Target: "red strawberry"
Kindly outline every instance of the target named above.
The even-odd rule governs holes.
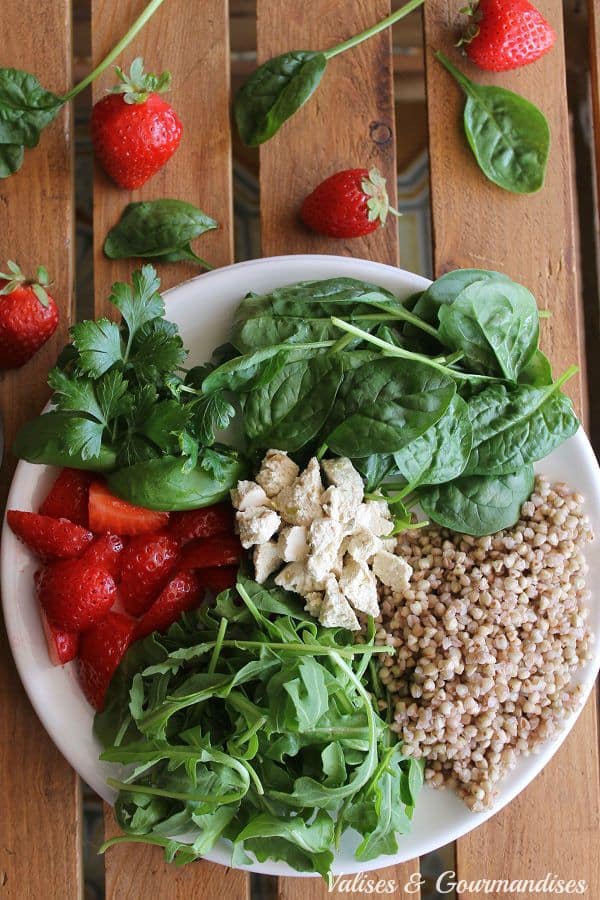
[[[466,52],[469,60],[482,69],[493,71],[502,71],[514,69],[534,62],[551,49],[555,41],[555,33],[550,25],[539,11],[527,0],[480,0],[473,14],[473,24],[467,28],[462,43],[466,44]]]
[[[35,580],[39,599],[47,615],[50,624],[73,631],[81,631],[91,626],[107,613],[115,602],[117,589],[113,578],[105,569],[89,564],[84,559],[69,559],[51,563],[45,568],[36,573]]]
[[[336,238],[349,238],[362,236],[372,232],[385,223],[389,212],[399,215],[397,211],[390,206],[386,188],[386,181],[377,169],[356,168],[341,171],[332,175],[319,184],[305,199],[302,205],[300,215],[305,225],[317,232]]]
[[[42,611],[41,613],[42,623],[47,642],[49,657],[52,665],[61,666],[74,659],[77,655],[79,643],[79,633],[59,628],[49,623],[46,616]]]
[[[233,509],[227,504],[220,504],[212,506],[183,512],[176,512],[171,515],[169,531],[179,540],[182,545],[193,539],[208,537],[217,534],[228,532],[233,532]]]
[[[204,587],[193,572],[179,572],[168,583],[138,623],[136,631],[136,638],[141,638],[154,631],[164,632],[180,617],[183,612],[198,607],[203,599]]]
[[[179,552],[179,545],[175,537],[165,534],[141,535],[133,538],[121,555],[121,573],[120,594],[124,607],[131,615],[138,616],[145,612],[162,589],[175,566]]]
[[[170,73],[166,72],[159,76],[143,73],[143,59],[137,58],[131,65],[129,76],[125,75],[120,68],[115,69],[120,82],[112,92],[94,105],[91,118],[91,135],[96,157],[110,177],[121,187],[127,189],[138,188],[154,175],[171,157],[180,143],[183,127],[174,109],[158,95],[170,87]]]
[[[95,481],[90,485],[89,494],[89,525],[93,532],[100,533],[107,532],[123,535],[135,535],[144,533],[155,532],[167,524],[169,520],[169,513],[149,510],[129,503],[113,495],[108,489],[103,482]]]
[[[180,569],[201,569],[237,565],[242,555],[242,549],[238,538],[231,535],[217,535],[204,539],[198,539],[191,542],[184,548],[180,562]]]
[[[9,273],[0,273],[0,369],[17,368],[25,364],[51,336],[57,328],[59,317],[58,309],[54,300],[45,289],[50,283],[48,273],[44,267],[39,267],[35,279],[27,279],[14,261],[8,260]]]
[[[116,582],[120,579],[121,571],[121,554],[124,548],[123,540],[117,535],[107,533],[101,536],[94,541],[85,552],[82,557],[87,563],[99,566],[107,571],[113,578]]]
[[[79,680],[85,695],[92,706],[97,710],[101,710],[104,705],[106,692],[113,674],[124,654],[134,638],[136,623],[128,617],[118,613],[108,613],[105,617],[81,636],[79,655]]]
[[[92,477],[90,473],[70,468],[64,468],[58,476],[49,493],[39,508],[41,514],[55,518],[66,518],[75,523],[87,527],[88,525],[88,497],[89,487]]]
[[[217,594],[229,588],[234,587],[237,581],[238,568],[234,566],[224,566],[220,567],[202,568],[202,579],[205,586]]]
[[[56,519],[35,513],[10,509],[7,513],[7,521],[14,533],[41,559],[45,561],[56,559],[74,558],[80,555],[93,538],[92,532],[65,519]]]

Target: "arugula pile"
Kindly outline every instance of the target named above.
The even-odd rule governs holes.
[[[132,284],[114,283],[109,300],[123,317],[120,324],[106,318],[78,323],[70,329],[71,343],[64,348],[55,367],[48,375],[54,409],[27,423],[16,436],[15,453],[28,461],[82,468],[107,473],[108,486],[125,499],[152,508],[173,510],[206,505],[224,497],[245,471],[235,451],[215,445],[215,429],[226,427],[235,410],[221,398],[208,398],[200,391],[205,368],[181,369],[187,355],[176,325],[164,319],[165,307],[159,292],[160,283],[153,266],[147,265],[132,275]]]
[[[206,854],[222,836],[232,842],[232,865],[244,865],[270,859],[283,860],[294,869],[329,876],[334,848],[348,827],[363,836],[354,855],[364,861],[397,851],[396,834],[408,831],[422,777],[422,763],[405,758],[375,703],[380,691],[373,656],[393,650],[375,646],[373,620],[364,644],[352,644],[352,634],[345,629],[324,629],[303,612],[295,597],[277,588],[268,589],[241,576],[236,589],[219,595],[215,607],[187,614],[164,635],[154,634],[129,648],[110,685],[105,710],[96,716],[94,728],[105,749],[100,758],[127,766],[121,781],[109,780],[120,791],[114,811],[124,834],[106,842],[102,849],[127,840],[163,846],[167,859],[181,865]]]
[[[539,313],[531,292],[500,273],[468,269],[446,273],[425,291],[403,303],[378,286],[346,277],[291,285],[262,296],[248,295],[234,316],[229,358],[210,373],[201,386],[207,398],[226,391],[237,399],[250,449],[277,447],[306,457],[326,450],[349,457],[364,476],[369,493],[385,487],[400,523],[410,524],[410,507],[418,503],[432,520],[455,530],[481,536],[513,525],[533,487],[533,462],[543,458],[579,428],[570,400],[559,389],[577,370],[573,366],[554,382],[548,360],[539,349]]]

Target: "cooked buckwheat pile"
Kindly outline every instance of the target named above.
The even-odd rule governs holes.
[[[399,594],[382,587],[378,640],[396,647],[395,655],[383,658],[380,674],[394,704],[394,729],[400,734],[406,754],[425,759],[427,781],[435,787],[453,787],[473,811],[481,811],[492,803],[497,783],[514,764],[518,755],[529,753],[560,730],[563,720],[580,702],[580,689],[572,683],[573,673],[589,658],[590,630],[587,621],[584,549],[593,536],[582,508],[583,498],[563,484],[552,484],[538,476],[532,497],[522,506],[521,519],[513,529],[477,539],[431,526],[399,535],[397,550],[414,570],[408,589]]]

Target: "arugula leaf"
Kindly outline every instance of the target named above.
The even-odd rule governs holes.
[[[77,367],[85,374],[95,377],[99,377],[117,363],[122,362],[123,356],[121,334],[118,324],[106,318],[101,318],[96,321],[85,321],[72,326],[70,330],[73,345],[78,352]]]

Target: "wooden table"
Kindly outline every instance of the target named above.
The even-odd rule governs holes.
[[[435,271],[439,274],[458,265],[501,269],[528,286],[553,316],[543,329],[545,348],[559,371],[581,356],[580,308],[575,246],[561,2],[548,0],[538,3],[557,30],[554,52],[526,70],[483,79],[511,87],[538,102],[550,120],[553,142],[546,187],[536,196],[520,198],[497,189],[482,177],[468,152],[458,123],[463,101],[456,86],[433,57],[434,48],[454,53],[451,27],[461,3],[427,0],[424,19]],[[132,263],[107,261],[100,250],[104,236],[128,200],[172,195],[195,202],[220,221],[221,228],[203,239],[202,254],[220,266],[233,260],[231,145],[229,98],[228,8],[225,0],[167,0],[124,58],[145,55],[153,71],[171,68],[176,86],[172,96],[186,128],[183,143],[170,164],[143,189],[130,195],[117,189],[98,170],[94,184],[95,276],[96,313],[101,314],[111,281],[130,277]],[[341,166],[376,164],[385,174],[394,200],[395,146],[390,33],[384,33],[331,63],[318,94],[260,153],[262,255],[308,252],[346,254],[396,264],[403,260],[393,225],[364,239],[344,242],[307,234],[297,223],[296,210],[306,188]],[[4,637],[0,660],[0,898],[76,898],[82,895],[80,790],[78,778],[47,737],[23,693]],[[562,749],[528,789],[493,819],[456,843],[456,868],[460,878],[542,878],[550,871],[562,878],[586,879],[590,900],[600,898],[598,736],[594,695]],[[45,377],[72,319],[74,271],[73,146],[72,110],[66,108],[28,155],[20,174],[0,183],[0,261],[13,257],[29,268],[43,261],[54,275],[56,296],[62,300],[61,327],[50,343],[22,370],[4,375],[0,387],[7,448],[19,424],[39,410],[47,395]],[[112,900],[196,898],[246,900],[251,896],[248,875],[202,862],[178,871],[164,864],[159,850],[132,845],[116,848],[106,857],[106,896]],[[388,14],[389,0],[257,0],[258,59],[297,47],[326,48]],[[34,70],[49,88],[62,93],[71,83],[71,3],[67,0],[4,0],[0,6],[3,64]],[[92,56],[99,60],[144,6],[143,0],[92,0]],[[323,900],[328,894],[320,880],[283,879],[276,885],[281,900]],[[590,0],[594,96],[598,112],[600,32],[596,3]],[[164,288],[196,273],[182,263],[160,267]],[[403,885],[419,868],[419,859],[381,873]],[[15,461],[7,449],[2,472],[2,491],[7,492]],[[574,379],[569,386],[579,409],[584,411],[583,384]],[[108,75],[93,87],[97,98],[107,86]],[[106,810],[106,832],[114,831],[111,813]]]

